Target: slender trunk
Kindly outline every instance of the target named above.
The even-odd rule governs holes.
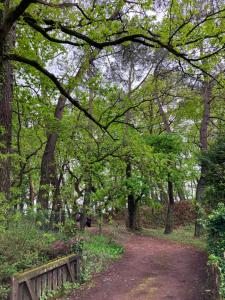
[[[138,229],[137,222],[137,204],[133,193],[131,192],[130,191],[127,197],[128,209],[128,225],[129,229],[133,230],[133,231]],[[132,166],[130,158],[128,157],[126,161],[126,178],[129,180],[132,176]]]
[[[169,197],[168,201],[167,214],[166,218],[165,229],[164,233],[167,234],[171,233],[173,230],[173,226],[174,220],[173,215],[174,203],[173,188],[173,184],[171,180],[169,178],[168,181],[168,197]]]
[[[47,142],[45,148],[44,153],[42,159],[41,166],[40,185],[37,202],[38,202],[43,210],[48,210],[49,204],[49,192],[50,184],[55,185],[57,181],[56,178],[55,154],[55,150],[58,137],[58,133],[57,132],[53,132],[48,134]],[[64,96],[60,96],[58,100],[58,101],[55,112],[55,116],[56,120],[60,121],[62,119],[63,111],[65,106],[66,100]]]
[[[171,133],[172,131],[170,127],[170,125],[168,121],[168,119],[163,109],[163,107],[160,101],[158,96],[157,91],[155,91],[155,95],[154,95],[159,109],[159,113],[163,121],[163,124],[165,129],[167,133]]]
[[[171,233],[173,229],[173,207],[174,203],[173,186],[173,182],[170,180],[168,180],[168,198],[169,196],[168,203],[167,212],[166,216],[165,225],[165,234]],[[157,90],[155,87],[155,97],[159,110],[160,115],[163,121],[165,131],[169,134],[173,133],[172,132],[168,119],[158,96]],[[182,188],[179,187],[178,189],[178,193],[180,200],[185,200],[184,192]]]
[[[92,182],[92,178],[91,174],[89,170],[87,170],[86,174],[85,187],[84,198],[81,215],[80,216],[80,229],[82,232],[85,228],[86,223],[87,219],[88,208],[90,207],[91,194],[93,189]]]
[[[167,234],[171,233],[173,230],[173,222],[174,224],[173,215],[174,198],[173,191],[173,183],[169,178],[168,180],[168,202],[166,218],[165,223],[165,229],[164,233]],[[164,111],[161,103],[156,92],[156,100],[159,108],[159,112],[161,116],[163,121],[164,127],[167,133],[172,133],[172,131],[166,115]]]
[[[186,197],[184,193],[184,190],[180,188],[179,187],[177,191],[180,201],[185,201],[186,199]]]
[[[33,175],[29,174],[29,204],[30,206],[34,206],[35,200],[35,192],[34,185],[33,181],[32,176]]]
[[[208,128],[210,117],[210,113],[211,91],[211,84],[206,81],[205,81],[203,86],[202,95],[203,105],[204,107],[203,112],[203,116],[200,128],[200,150],[203,155],[206,150],[207,152],[208,144]],[[205,167],[202,163],[200,166],[201,170],[200,177],[197,183],[196,194],[196,201],[201,204],[204,199],[205,195],[205,175],[206,171]],[[200,216],[198,212],[198,207],[197,210],[197,218],[195,224],[195,231],[194,235],[195,237],[199,237],[201,235],[202,227],[198,220]]]
[[[101,205],[100,205],[97,210],[98,212],[98,234],[101,235],[102,235],[103,220],[103,216],[102,209]]]
[[[85,228],[85,226],[87,221],[87,217],[88,209],[90,208],[91,196],[92,193],[94,189],[93,187],[92,178],[92,173],[91,166],[88,161],[85,163],[84,172],[84,179],[85,183],[84,198],[80,219],[80,229],[82,232]],[[90,87],[89,92],[88,112],[92,115],[93,111],[93,103],[95,95],[94,96],[94,92]],[[92,138],[93,130],[93,122],[89,120],[88,119],[87,127],[87,131],[88,131],[91,138]],[[92,150],[91,146],[89,145],[88,144],[85,150],[87,157],[91,154]],[[88,76],[91,78],[93,75],[90,68],[88,70]],[[92,58],[94,59],[99,52],[96,52],[94,57]]]
[[[80,230],[84,231],[86,223],[87,219],[87,212],[90,205],[91,198],[91,194],[93,190],[92,179],[92,174],[90,165],[87,164],[84,169],[85,170],[84,174],[85,182],[85,188],[83,205],[81,214],[80,223]],[[89,104],[88,111],[91,115],[93,111],[93,106],[94,94],[92,90],[90,88],[89,93]],[[91,137],[92,137],[93,127],[93,123],[89,120],[88,119],[87,129]],[[90,146],[90,145],[87,145],[86,152],[87,156],[92,150]],[[89,74],[90,78],[93,75]]]
[[[168,202],[168,196],[167,192],[164,187],[162,183],[160,182],[157,184],[159,189],[160,195],[160,200],[163,205],[166,205]]]
[[[133,194],[129,194],[128,197],[128,204],[129,220],[129,224],[128,222],[129,229],[133,230],[133,231],[138,229],[137,218],[137,207],[136,202],[134,198],[134,196]]]
[[[73,220],[76,221],[76,216],[79,210],[78,208],[77,201],[78,199],[82,198],[83,194],[83,190],[80,189],[80,185],[81,179],[83,177],[79,176],[81,177],[76,178],[76,179],[74,183],[74,188],[77,194],[77,197],[73,200],[72,209],[72,213],[71,215]],[[72,174],[70,170],[68,171]]]
[[[128,228],[134,231],[138,229],[137,222],[137,205],[134,193],[131,191],[129,191],[127,196],[128,214]],[[134,65],[132,60],[130,64],[130,69],[128,83],[128,98],[132,97],[131,96],[132,88],[132,84],[134,80]],[[132,166],[131,155],[128,154],[128,155],[125,160],[126,166],[126,179],[129,180],[132,176]],[[128,128],[129,127],[125,126],[124,139],[124,146],[125,146],[129,144],[129,135]],[[125,120],[127,124],[130,123],[132,118],[131,111],[128,111],[125,116]]]
[[[12,28],[6,38],[0,40],[0,152],[1,156],[0,161],[0,194],[1,192],[8,201],[10,197],[10,174],[11,164],[9,156],[11,152],[12,128],[12,109],[13,87],[13,71],[11,63],[7,60],[2,59],[6,53],[10,52],[13,47],[15,38],[15,28]],[[4,5],[0,9],[0,28],[3,23],[5,15],[9,9],[9,1],[0,2]]]

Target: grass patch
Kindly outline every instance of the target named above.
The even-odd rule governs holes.
[[[183,244],[191,245],[196,247],[202,250],[206,250],[206,240],[205,236],[204,236],[200,238],[194,238],[194,226],[192,225],[188,225],[186,226],[182,226],[175,229],[174,230],[171,234],[164,234],[164,230],[163,228],[155,229],[147,229],[145,228],[141,230],[141,234],[144,235],[155,237],[163,239],[169,240]]]
[[[124,252],[124,248],[120,245],[116,243],[113,239],[102,235],[89,234],[85,234],[85,240],[83,248],[83,253],[84,269],[82,273],[82,281],[85,282],[89,281],[92,277],[92,274],[104,270],[109,262],[116,259],[120,258],[123,252]]]

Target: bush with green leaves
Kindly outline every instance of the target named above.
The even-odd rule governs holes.
[[[224,258],[225,252],[225,206],[223,203],[219,203],[216,209],[212,212],[208,218],[207,228],[208,234],[208,245],[209,259],[210,263],[216,264],[218,267],[220,271],[221,282],[220,287],[220,292],[223,297],[225,297],[225,256]]]
[[[219,201],[225,203],[225,132],[219,134],[215,142],[210,146],[209,150],[202,155],[201,160],[202,164],[205,169],[205,180],[207,188],[206,191],[206,198],[211,207],[215,207]]]

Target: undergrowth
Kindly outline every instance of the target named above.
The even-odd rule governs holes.
[[[82,260],[81,283],[65,283],[61,289],[55,292],[47,291],[40,300],[51,299],[58,299],[64,295],[68,294],[73,289],[77,288],[81,284],[90,281],[93,273],[99,272],[105,268],[108,261],[119,258],[123,251],[123,247],[117,244],[113,239],[93,234],[74,232],[69,234],[62,229],[58,232],[44,231],[33,223],[26,221],[19,221],[8,224],[8,228],[0,232],[0,299],[3,300],[7,299],[10,291],[10,279],[13,274],[24,271],[43,264],[57,257],[64,256],[71,253],[79,252],[81,244],[83,251]]]
[[[207,226],[208,236],[207,240],[208,242],[209,262],[209,263],[214,264],[218,267],[220,274],[220,292],[221,296],[225,299],[225,205],[221,203],[220,203],[217,208],[211,214],[208,218]]]
[[[93,274],[103,271],[107,266],[110,261],[117,259],[123,254],[124,248],[116,243],[113,239],[100,235],[96,235],[85,233],[82,235],[83,241],[83,248],[82,263],[81,278],[80,283],[65,283],[62,288],[57,291],[47,292],[47,294],[40,299],[43,300],[47,300],[65,299],[66,296],[70,295],[73,290],[79,288],[82,284],[89,283],[91,281]]]
[[[164,230],[163,228],[153,229],[143,229],[141,230],[141,234],[150,236],[164,239],[169,240],[180,243],[194,246],[203,250],[207,249],[206,248],[206,240],[205,236],[203,236],[199,238],[194,238],[194,226],[192,225],[188,225],[184,226],[181,226],[177,228],[175,228],[173,232],[170,234],[164,234]]]

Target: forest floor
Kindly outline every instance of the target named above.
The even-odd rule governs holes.
[[[118,242],[124,246],[125,252],[123,256],[117,261],[111,263],[105,271],[94,275],[91,283],[85,285],[79,289],[75,290],[69,299],[72,300],[165,300],[200,300],[211,299],[207,294],[206,286],[207,276],[206,264],[207,262],[207,256],[205,252],[195,247],[153,237],[133,234],[124,231],[119,236]]]

